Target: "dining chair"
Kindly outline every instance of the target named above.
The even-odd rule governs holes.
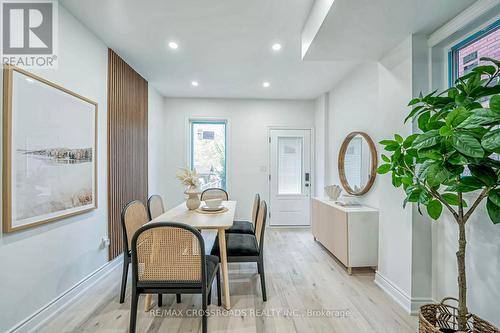
[[[228,194],[224,189],[220,188],[211,188],[204,190],[201,195],[201,201],[203,201],[213,199],[220,199],[226,201],[228,201]]]
[[[165,212],[163,200],[161,196],[159,195],[152,195],[148,200],[148,212],[150,220],[152,220],[159,216]],[[162,307],[162,296],[160,293],[158,296],[158,306]],[[176,297],[176,301],[177,303],[181,303],[181,294],[177,294]]]
[[[252,212],[252,217],[251,221],[234,221],[233,226],[225,231],[227,232],[225,233],[231,233],[250,234],[254,234],[256,221],[258,215],[260,200],[260,195],[256,194],[254,198],[254,200]]]
[[[267,205],[265,201],[261,201],[256,221],[255,234],[242,234],[232,233],[226,234],[226,242],[227,262],[256,262],[259,275],[260,275],[263,302],[267,300],[265,281],[264,264],[264,234],[267,217]],[[218,235],[211,250],[211,254],[218,257],[220,252],[219,247]]]
[[[120,299],[120,303],[124,303],[127,282],[128,268],[131,261],[131,254],[130,249],[132,237],[137,230],[149,221],[147,212],[142,202],[138,200],[135,200],[130,202],[122,209],[121,216],[122,233],[124,253],[123,256],[124,257],[123,266]]]
[[[219,258],[211,255],[205,255],[205,247],[203,238],[200,232],[190,226],[181,223],[160,222],[144,225],[134,234],[131,245],[132,269],[132,296],[129,332],[134,333],[136,329],[138,299],[140,294],[202,294],[202,332],[207,333],[207,310],[213,282],[216,277],[218,305],[221,305],[221,294],[220,281]]]
[[[147,204],[148,208],[149,219],[152,220],[159,216],[165,212],[163,200],[161,196],[159,195],[152,195],[148,200]]]

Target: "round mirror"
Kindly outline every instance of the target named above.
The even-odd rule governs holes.
[[[365,132],[351,132],[345,139],[340,149],[338,161],[339,176],[342,185],[346,192],[352,195],[362,195],[368,192],[373,184],[376,176],[377,160],[377,154],[375,146],[370,137]]]

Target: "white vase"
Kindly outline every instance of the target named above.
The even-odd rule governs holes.
[[[189,189],[184,192],[187,196],[188,194],[188,199],[186,201],[186,205],[189,210],[194,210],[198,209],[201,203],[199,197],[199,192],[196,188],[190,187]]]

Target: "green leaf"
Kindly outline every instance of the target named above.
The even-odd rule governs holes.
[[[471,115],[457,126],[460,128],[472,128],[476,127],[490,124],[495,123],[500,121],[500,115],[494,112],[489,109],[477,109],[473,110]]]
[[[435,146],[435,147],[426,148],[418,150],[418,157],[421,158],[429,158],[435,160],[442,160],[443,158],[443,156],[441,152],[439,147]]]
[[[497,176],[494,170],[491,168],[487,166],[479,165],[469,165],[469,168],[473,176],[489,187],[493,186],[496,184],[497,180]]]
[[[452,176],[452,174],[439,162],[435,162],[428,167],[426,178],[427,182],[432,186],[436,186],[442,183]]]
[[[442,197],[448,204],[458,206],[460,201],[458,195],[454,193],[445,193],[441,195]],[[463,199],[462,201],[463,207],[467,207],[467,205],[465,201]]]
[[[446,125],[446,126],[441,127],[439,131],[439,134],[444,137],[451,136],[453,134],[453,130],[450,126]]]
[[[500,153],[500,129],[497,129],[492,131],[485,134],[481,141],[481,143],[482,147],[489,151]]]
[[[393,173],[392,176],[392,183],[394,187],[398,187],[401,186],[402,182],[401,178],[395,173]]]
[[[431,118],[430,112],[423,112],[418,118],[418,128],[422,130],[422,131],[426,131],[428,122],[429,122],[430,116]]]
[[[471,113],[469,113],[465,107],[458,107],[451,111],[446,117],[446,122],[448,126],[452,126],[455,127],[457,126],[471,115]]]
[[[383,174],[388,173],[391,169],[391,165],[389,164],[384,164],[380,166],[377,169],[377,173],[379,174]]]
[[[496,68],[493,66],[489,65],[485,65],[483,66],[479,66],[472,69],[472,71],[481,74],[487,74],[494,75],[496,71]]]
[[[400,145],[396,142],[397,143],[390,144],[386,146],[385,147],[384,149],[388,151],[396,151],[400,149]]]
[[[381,157],[383,161],[389,163],[391,162],[390,158],[383,154],[382,153]]]
[[[408,106],[411,106],[416,104],[420,102],[421,99],[419,98],[415,98],[413,99],[409,102]]]
[[[417,174],[417,178],[422,181],[426,179],[428,170],[430,166],[435,162],[431,160],[427,160],[419,166]]]
[[[496,95],[492,97],[489,102],[489,106],[491,110],[492,111],[496,113],[500,113],[500,95]]]
[[[432,219],[436,220],[440,217],[443,208],[441,202],[437,200],[431,200],[427,205],[427,212],[428,214]]]
[[[418,137],[419,134],[413,134],[409,136],[404,140],[403,145],[404,148],[409,148],[417,137]]]
[[[499,207],[500,207],[500,190],[498,189],[493,189],[495,190],[491,190],[488,195],[488,199],[493,203]]]
[[[403,139],[401,135],[397,134],[394,134],[394,139],[395,137],[396,142],[400,144],[403,143]]]
[[[385,146],[390,145],[397,144],[397,142],[393,140],[383,140],[379,142],[381,144]]]
[[[414,149],[420,149],[424,148],[431,147],[439,143],[440,139],[439,131],[437,130],[432,130],[419,135],[418,136],[414,141],[412,145]]]
[[[480,158],[484,156],[484,152],[478,140],[471,135],[466,133],[459,132],[455,132],[452,136],[452,143],[453,147],[463,154],[467,156]]]
[[[496,224],[500,223],[500,207],[495,204],[490,200],[488,198],[486,205],[489,217],[494,224]]]
[[[457,153],[452,154],[447,160],[447,162],[453,165],[464,165],[468,164],[468,162],[467,158],[462,155],[461,154],[456,152]]]

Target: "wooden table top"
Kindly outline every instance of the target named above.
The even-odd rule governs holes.
[[[235,213],[236,201],[223,201],[222,204],[229,210],[218,214],[206,214],[198,212],[195,210],[188,210],[184,202],[164,213],[151,221],[150,223],[161,222],[173,222],[186,224],[198,229],[219,229],[221,228],[226,229],[230,228],[233,224]]]

